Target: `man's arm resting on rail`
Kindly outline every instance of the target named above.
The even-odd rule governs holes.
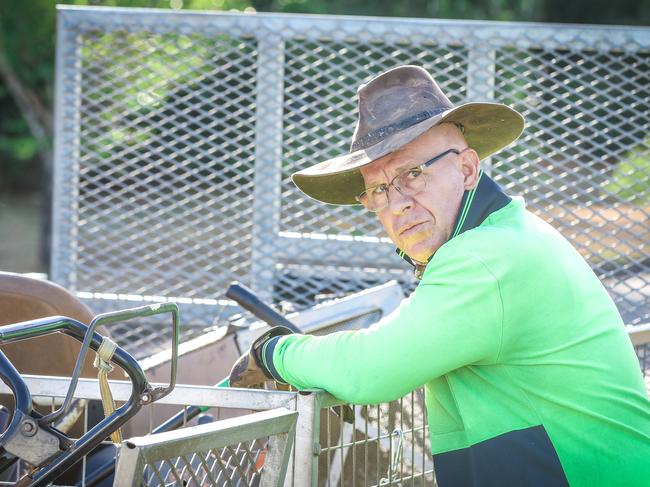
[[[270,338],[260,347],[262,363],[269,374],[300,389],[322,388],[344,401],[363,404],[379,403],[395,399],[431,380],[464,365],[496,362],[500,350],[502,334],[502,304],[497,280],[479,259],[469,254],[446,259],[437,266],[433,260],[421,283],[411,297],[394,313],[368,329],[340,332],[321,337],[301,335],[278,336]]]

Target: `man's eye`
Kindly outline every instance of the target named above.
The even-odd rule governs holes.
[[[419,166],[414,168],[410,169],[406,174],[407,179],[414,179],[418,177],[422,174],[422,170]]]
[[[386,186],[382,185],[374,187],[370,190],[369,191],[370,194],[374,196],[380,196],[386,193]]]

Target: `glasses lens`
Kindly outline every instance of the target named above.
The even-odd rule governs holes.
[[[423,169],[420,165],[407,171],[396,177],[393,184],[402,194],[410,196],[416,194],[425,189],[427,177],[423,172]]]
[[[388,204],[387,193],[386,188],[382,186],[379,187],[371,188],[355,198],[368,210],[371,211],[376,212],[384,208]]]

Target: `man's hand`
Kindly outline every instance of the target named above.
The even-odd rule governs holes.
[[[229,381],[230,387],[234,387],[251,388],[262,384],[267,381],[273,381],[275,379],[265,366],[261,355],[263,347],[269,340],[275,337],[292,333],[292,331],[282,326],[275,326],[256,339],[249,350],[239,358],[232,368],[230,374]]]
[[[232,368],[230,373],[229,382],[230,387],[235,387],[248,388],[260,386],[265,382],[274,379],[268,376],[266,370],[259,366],[258,366],[251,350],[250,350],[238,359]]]
[[[292,331],[282,326],[275,326],[255,340],[248,352],[242,355],[232,367],[229,378],[229,383],[230,387],[251,388],[257,386],[261,386],[265,382],[270,381],[274,381],[275,379],[264,364],[262,357],[263,346],[272,338],[283,335],[291,334]],[[355,418],[354,409],[349,405],[336,406],[331,409],[346,422],[352,424]]]

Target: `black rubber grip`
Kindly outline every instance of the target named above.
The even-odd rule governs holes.
[[[235,282],[230,284],[225,294],[228,298],[237,302],[240,306],[267,323],[271,326],[275,326],[280,325],[290,329],[293,333],[302,333],[302,331],[277,311],[259,299],[254,292],[241,284]]]

